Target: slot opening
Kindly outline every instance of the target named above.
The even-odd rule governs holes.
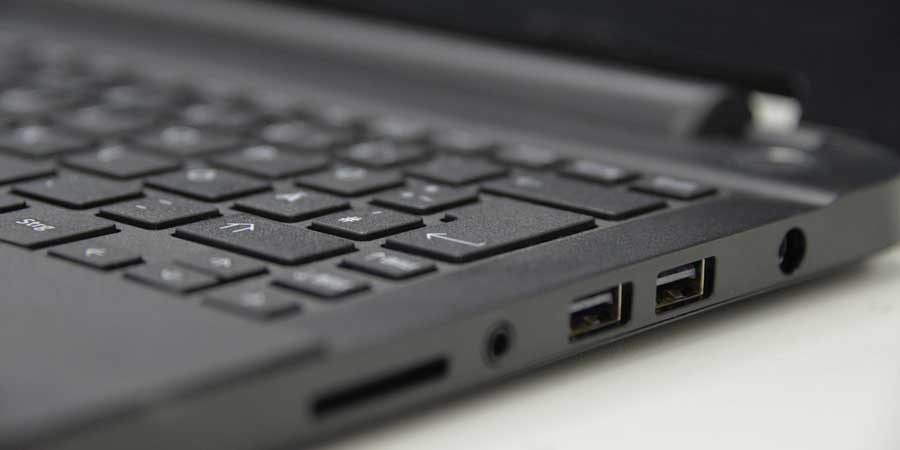
[[[797,228],[793,228],[786,233],[779,246],[777,262],[782,273],[789,275],[799,268],[806,254],[806,238],[803,232]]]
[[[631,294],[631,284],[627,283],[576,299],[569,306],[569,341],[573,342],[596,334],[627,322],[630,318]]]
[[[495,364],[507,356],[512,349],[514,340],[514,333],[511,325],[505,322],[497,325],[488,333],[485,348],[485,355],[486,359],[489,364]]]
[[[323,396],[315,401],[313,407],[314,414],[320,418],[338,413],[366,403],[437,381],[446,376],[449,370],[449,360],[444,357],[430,360],[418,365],[382,376],[370,381],[359,383]]]
[[[712,294],[715,260],[714,258],[706,258],[701,260],[675,267],[659,273],[656,280],[656,313],[660,313],[688,305],[708,297]]]

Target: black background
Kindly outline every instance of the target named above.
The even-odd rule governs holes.
[[[732,81],[751,88],[797,95],[804,101],[806,119],[816,122],[851,130],[900,149],[900,8],[897,0],[845,3],[772,0],[733,2],[727,0],[669,1],[628,0],[620,1],[551,0],[531,1],[501,0],[491,2],[383,0],[307,0],[308,3],[436,26],[450,30],[478,33],[503,40],[544,47],[582,56]]]

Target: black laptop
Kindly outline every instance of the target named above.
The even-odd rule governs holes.
[[[472,389],[727,304],[829,273],[885,249],[900,235],[900,161],[889,148],[898,144],[897,60],[887,58],[894,29],[885,11],[844,11],[817,4],[815,14],[796,6],[675,5],[662,2],[464,2],[338,1],[302,2],[221,1],[7,0],[0,15],[0,449],[258,449],[314,443]]]

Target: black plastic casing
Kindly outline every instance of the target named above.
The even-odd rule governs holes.
[[[824,145],[792,163],[774,158],[770,147],[728,139],[700,138],[611,120],[627,101],[610,102],[591,87],[635,84],[668,99],[715,90],[704,83],[629,72],[421,32],[384,27],[253,2],[70,2],[69,6],[38,2],[11,2],[0,20],[3,29],[134,59],[143,71],[178,71],[199,82],[223,80],[275,93],[279,100],[337,102],[373,114],[413,116],[438,128],[465,128],[505,142],[526,142],[555,149],[569,157],[603,160],[651,174],[660,173],[702,181],[721,188],[715,196],[624,222],[597,221],[596,229],[466,265],[439,264],[439,273],[402,286],[378,281],[372,296],[331,307],[309,307],[308,314],[263,326],[207,309],[194,297],[179,299],[124,281],[119,274],[99,274],[38,252],[0,245],[0,448],[92,449],[246,449],[320,440],[365,423],[516,374],[709,309],[827,273],[895,244],[900,233],[900,163],[890,151],[853,138],[821,131]],[[633,284],[629,322],[574,343],[568,339],[568,306],[572,300],[624,283]],[[436,359],[446,359],[446,371],[427,383],[320,417],[314,407],[323,397]],[[715,286],[711,297],[662,314],[655,313],[655,279],[661,271],[707,257],[715,257]],[[202,246],[166,236],[170,231],[149,232],[120,224],[121,232],[103,239],[113,245],[141,250],[150,262],[203,250]],[[789,276],[779,270],[778,253],[783,236],[794,227],[803,230],[807,244],[804,262]],[[498,325],[510,327],[514,341],[502,359],[485,358],[485,341]],[[626,115],[639,119],[642,103],[636,101]],[[380,239],[359,248],[380,246]]]

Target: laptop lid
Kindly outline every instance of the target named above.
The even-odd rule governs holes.
[[[458,32],[475,34],[524,45],[537,46],[585,58],[592,58],[725,81],[749,89],[792,96],[802,100],[804,121],[849,130],[885,144],[900,146],[900,58],[896,57],[900,16],[896,3],[884,0],[855,4],[823,2],[785,2],[761,0],[736,3],[705,0],[686,2],[583,0],[496,0],[489,2],[378,0],[303,0],[306,4],[392,19]]]

